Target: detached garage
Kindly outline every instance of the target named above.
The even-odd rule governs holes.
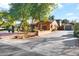
[[[73,30],[73,25],[71,24],[65,24],[64,26],[64,30]]]

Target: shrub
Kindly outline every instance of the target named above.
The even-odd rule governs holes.
[[[74,26],[74,36],[79,37],[79,23],[75,23]]]

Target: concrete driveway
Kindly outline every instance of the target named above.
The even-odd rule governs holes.
[[[48,34],[40,36],[41,37],[34,37],[27,39],[29,40],[25,39],[27,40],[17,42],[16,40],[16,42],[14,41],[11,42],[6,40],[0,40],[0,55],[5,56],[5,55],[8,56],[65,56],[63,55],[68,56],[79,56],[79,40],[77,38],[73,37],[73,31],[54,31],[56,32],[52,32]]]

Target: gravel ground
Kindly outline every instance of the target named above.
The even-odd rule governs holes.
[[[37,37],[33,37],[28,39],[29,40],[25,40],[21,41],[23,40],[19,41],[13,41],[2,39],[0,41],[0,55],[2,56],[6,56],[4,55],[9,56],[79,56],[79,40],[77,38],[73,37],[73,31],[54,31],[56,32],[52,32],[48,34]]]

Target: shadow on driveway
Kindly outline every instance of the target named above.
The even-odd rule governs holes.
[[[64,45],[65,46],[69,48],[79,48],[79,39],[75,39],[73,40],[69,40],[63,41]]]
[[[73,38],[75,36],[72,34],[69,34],[65,35],[60,36],[62,37]]]

